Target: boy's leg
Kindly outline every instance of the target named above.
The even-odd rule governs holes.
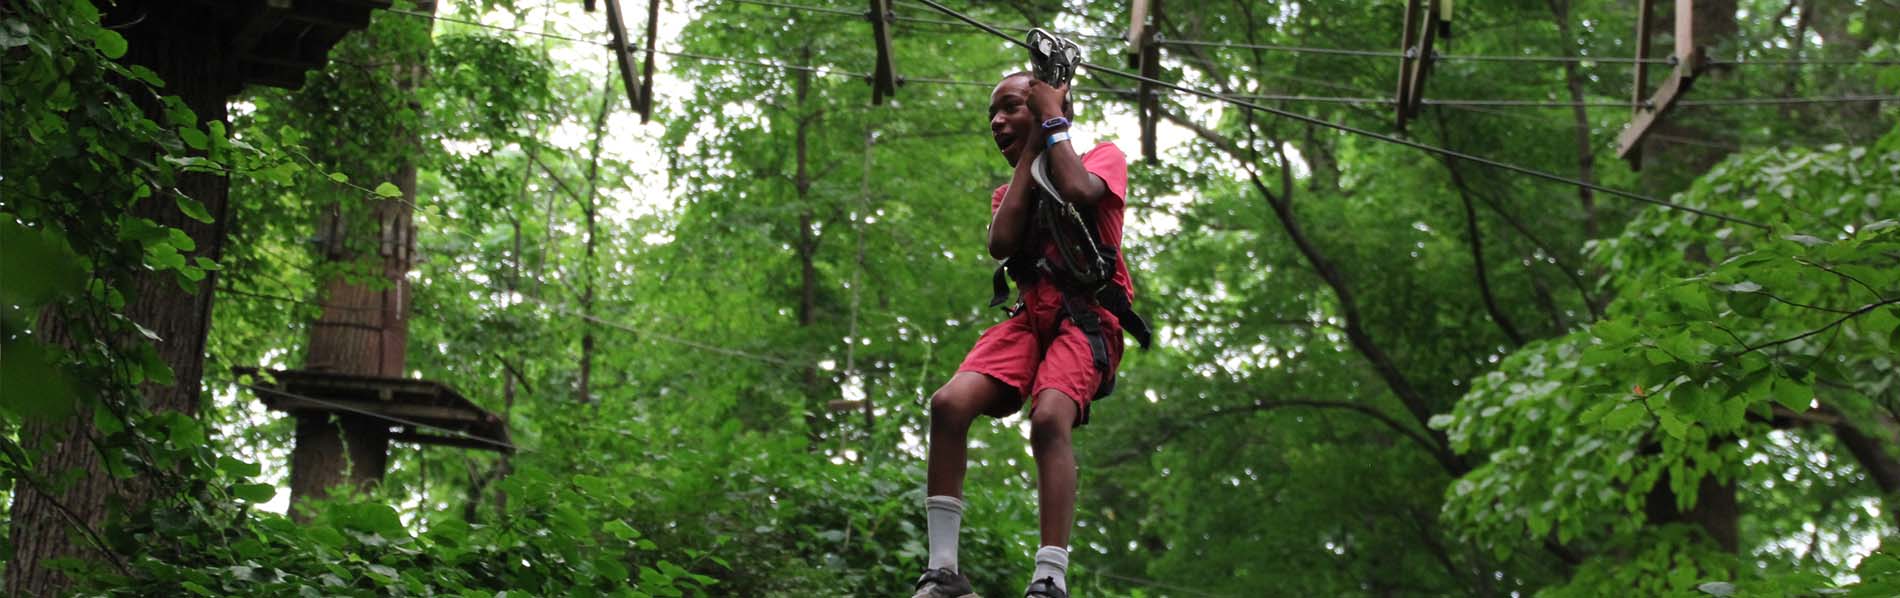
[[[1020,405],[1020,393],[1016,388],[980,373],[966,371],[958,374],[931,396],[930,411],[931,428],[928,449],[926,515],[928,547],[928,560],[923,577],[918,580],[915,598],[963,598],[976,596],[970,582],[961,573],[957,557],[959,532],[963,509],[962,485],[967,469],[967,440],[969,428],[978,415],[1006,414]]]
[[[1059,390],[1049,389],[1040,392],[1030,417],[1032,449],[1038,468],[1039,513],[1041,542],[1043,546],[1065,547],[1069,545],[1075,504],[1077,469],[1071,441],[1075,424],[1080,415],[1079,404]]]
[[[994,416],[1006,409],[1012,412],[1018,405],[1014,389],[983,374],[965,371],[957,374],[931,397],[927,481],[927,495],[932,496],[947,496],[961,498],[963,482],[967,468],[967,431],[977,416],[988,414]]]
[[[1036,554],[1035,568],[1027,594],[1060,598],[1067,596],[1066,574],[1076,498],[1077,465],[1071,441],[1074,428],[1088,420],[1088,402],[1093,399],[1105,375],[1095,367],[1092,349],[1086,336],[1069,321],[1064,321],[1045,355],[1033,385],[1035,396],[1030,411],[1032,449],[1037,462],[1041,548]],[[1112,325],[1105,326],[1107,356],[1111,373],[1119,366],[1122,347],[1120,332]],[[1103,320],[1112,323],[1112,316]]]

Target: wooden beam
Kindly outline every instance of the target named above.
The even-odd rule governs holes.
[[[1402,55],[1398,77],[1396,101],[1398,120],[1398,126],[1402,131],[1406,118],[1405,109],[1409,104],[1408,92],[1410,88],[1410,77],[1412,66],[1416,56],[1414,46],[1417,40],[1417,29],[1420,18],[1421,0],[1407,0],[1403,15],[1402,26],[1401,47]]]
[[[1652,17],[1654,0],[1639,0],[1639,11],[1637,25],[1637,40],[1634,79],[1634,90],[1632,96],[1632,120],[1642,115],[1648,99],[1647,79],[1648,75],[1648,61],[1651,52],[1650,21]],[[1635,169],[1640,170],[1641,157],[1640,146],[1633,146],[1622,153]]]
[[[633,68],[633,61],[629,48],[628,37],[619,0],[606,0],[609,29],[612,35],[613,50],[616,56],[618,68],[626,90],[631,110],[638,112],[641,108],[642,100],[639,96],[641,87],[636,84]]]
[[[231,55],[241,56],[250,52],[264,36],[277,27],[291,11],[291,0],[267,0],[256,5],[255,9],[238,25],[230,43]]]
[[[1423,24],[1424,30],[1420,37],[1418,57],[1414,60],[1408,81],[1406,113],[1407,117],[1416,117],[1422,104],[1425,85],[1435,61],[1435,42],[1438,33],[1437,18],[1440,0],[1429,0],[1427,13],[1432,18]]]
[[[648,15],[643,73],[638,96],[640,100],[638,110],[643,124],[650,121],[653,104],[652,86],[655,69],[655,60],[657,37],[657,25],[659,14],[660,0],[650,0]]]
[[[418,444],[451,446],[463,448],[488,450],[505,453],[513,453],[507,447],[492,443],[464,437],[435,434],[426,434],[417,432],[405,427],[403,431],[390,434],[389,440],[396,442],[406,442]]]
[[[1639,108],[1629,125],[1618,137],[1618,157],[1629,160],[1633,170],[1640,170],[1640,144],[1650,131],[1678,102],[1690,89],[1697,76],[1706,66],[1700,50],[1693,50],[1689,60],[1677,65],[1644,107]]]
[[[1126,38],[1130,45],[1128,54],[1131,61],[1139,60],[1145,44],[1151,43],[1152,37],[1148,30],[1147,16],[1149,11],[1149,0],[1131,0],[1130,24]]]
[[[1693,28],[1694,0],[1675,0],[1673,66],[1669,76],[1653,95],[1646,96],[1647,61],[1651,50],[1650,22],[1653,0],[1642,0],[1639,8],[1637,58],[1631,123],[1618,137],[1618,157],[1630,162],[1632,170],[1640,170],[1642,165],[1641,142],[1691,88],[1695,80],[1707,67],[1706,56],[1695,43]]]
[[[1130,42],[1130,66],[1143,76],[1153,80],[1159,78],[1159,46],[1155,43],[1156,27],[1148,21],[1152,5],[1157,9],[1160,0],[1132,0],[1131,11],[1131,25],[1128,35]],[[1156,123],[1159,98],[1153,84],[1147,81],[1138,81],[1136,100],[1142,159],[1150,163],[1157,161]]]
[[[353,410],[434,424],[481,424],[488,421],[487,414],[449,407],[376,402],[344,399],[330,399],[312,400],[297,396],[291,396],[270,390],[259,390],[258,392],[274,396],[265,403],[272,409],[289,412],[302,411],[316,411],[347,414],[359,412]]]
[[[890,0],[869,0],[870,8],[866,16],[872,24],[876,54],[876,61],[872,77],[873,105],[881,105],[885,96],[894,96],[896,89],[896,79],[891,42],[891,30],[895,15],[891,8]]]

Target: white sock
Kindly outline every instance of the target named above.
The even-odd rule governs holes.
[[[1035,569],[1031,579],[1032,583],[1045,577],[1052,578],[1056,586],[1067,593],[1066,578],[1066,573],[1069,563],[1069,550],[1065,548],[1052,546],[1042,546],[1035,555]]]
[[[951,496],[928,496],[925,502],[927,519],[928,559],[927,567],[931,569],[946,568],[954,571],[958,571],[958,537],[961,518],[964,508],[964,503],[961,499]]]

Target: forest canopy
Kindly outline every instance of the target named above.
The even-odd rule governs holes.
[[[140,0],[16,0],[0,5],[0,457],[6,595],[886,596],[909,592],[926,559],[924,460],[932,394],[993,322],[987,198],[1012,175],[988,128],[991,88],[1028,64],[1024,49],[914,0],[891,0],[887,56],[861,3],[815,0],[239,2],[239,8]],[[1074,433],[1080,476],[1069,590],[1103,596],[1893,596],[1900,587],[1900,245],[1900,6],[1889,0],[1701,0],[1654,7],[1644,37],[1632,2],[1475,0],[1425,17],[1435,47],[1407,55],[1406,2],[1036,2],[945,2],[1013,36],[1037,26],[1074,38],[1091,59],[1072,88],[1078,149],[1109,141],[1129,155],[1124,254],[1156,347],[1125,353],[1115,390]],[[972,433],[961,559],[982,595],[1016,595],[1037,545],[1036,475],[1024,416],[979,421]],[[1698,61],[1675,60],[1676,5],[1691,6]],[[1426,65],[1413,113],[1393,93],[1412,63]],[[1131,3],[1146,6],[1147,53],[1130,56]],[[1128,68],[1226,99],[1192,95],[1112,74]],[[1632,160],[1618,157],[1626,130],[1654,116]],[[1631,105],[1633,97],[1680,93],[1666,112]]]

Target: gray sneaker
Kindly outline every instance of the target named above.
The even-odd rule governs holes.
[[[911,598],[979,598],[969,580],[959,572],[947,568],[927,569],[916,583],[916,591]]]

